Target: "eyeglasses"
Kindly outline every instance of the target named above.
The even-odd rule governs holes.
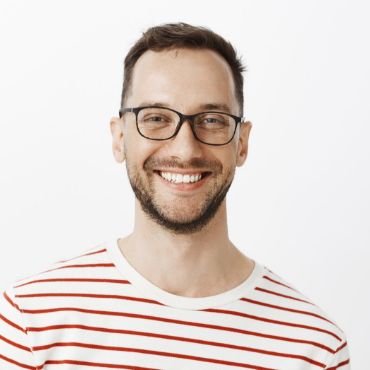
[[[187,120],[190,122],[192,131],[196,139],[205,144],[218,146],[228,144],[234,137],[236,130],[237,124],[243,121],[245,117],[239,117],[228,113],[213,111],[202,112],[191,115],[186,115],[169,108],[154,106],[143,106],[145,107],[127,108],[121,108],[119,111],[119,116],[121,119],[125,112],[133,112],[136,117],[136,126],[140,135],[148,139],[155,140],[167,140],[177,135],[183,123]]]

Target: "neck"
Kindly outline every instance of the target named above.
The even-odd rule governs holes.
[[[174,234],[160,226],[148,217],[142,210],[140,205],[136,199],[135,212],[135,222],[134,231],[125,238],[120,239],[119,244],[122,252],[133,267],[146,278],[159,287],[174,294],[185,296],[204,296],[218,294],[237,285],[246,278],[246,273],[251,272],[252,264],[231,242],[228,236],[226,202],[223,202],[213,219],[201,230],[192,234]]]

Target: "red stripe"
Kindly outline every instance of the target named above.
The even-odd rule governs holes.
[[[247,298],[241,298],[242,301],[244,301],[255,304],[264,306],[281,310],[283,310],[296,313],[308,315],[319,318],[328,322],[334,325],[336,325],[335,324],[326,318],[322,316],[312,312],[301,310],[294,309],[270,304],[263,302],[254,300]]]
[[[114,267],[116,266],[112,263],[102,263],[98,264],[78,264],[62,266],[55,268],[47,270],[40,272],[43,273],[53,271],[66,268],[81,268],[90,267],[88,268],[95,267]]]
[[[187,359],[195,361],[207,362],[226,365],[233,366],[237,366],[250,369],[263,370],[273,370],[273,369],[250,364],[229,361],[203,357],[169,352],[158,351],[150,350],[135,348],[124,347],[102,346],[87,343],[69,342],[58,342],[51,345],[54,346],[69,346],[71,345],[81,347],[99,349],[117,350],[122,351],[139,353],[152,355],[156,355],[166,357]]]
[[[347,341],[346,341],[340,346],[339,346],[335,352],[337,353],[345,347],[347,346]]]
[[[8,362],[18,366],[22,368],[35,370],[38,369],[33,366],[27,365],[19,362],[3,355],[0,352],[0,358]]]
[[[265,279],[270,281],[274,283],[285,287],[294,291],[296,291],[296,289],[292,288],[292,287],[285,284],[276,280],[275,280],[272,278],[266,275],[263,275],[265,276],[261,276]]]
[[[275,295],[286,298],[299,301],[312,305],[312,303],[308,301],[291,296],[283,294],[266,289],[258,287],[255,287],[255,290],[263,292],[270,294]]]
[[[341,338],[334,333],[324,329],[312,326],[306,325],[287,322],[276,320],[266,318],[239,312],[227,310],[213,309],[205,309],[204,311],[221,313],[235,315],[252,319],[265,322],[272,323],[280,325],[295,327],[297,327],[305,329],[312,330],[320,332],[325,333],[339,340],[340,342]]]
[[[13,346],[26,351],[31,352],[31,349],[28,347],[22,345],[10,340],[9,339],[5,337],[0,334],[0,339],[7,343],[11,345],[13,345]]]
[[[105,248],[97,251],[86,253],[70,259],[65,260],[61,260],[54,263],[54,264],[67,262],[75,259],[90,255],[106,252],[107,249]],[[37,276],[48,271],[50,271],[52,270],[48,270],[46,271],[42,271],[35,274],[30,275],[26,277],[20,278],[22,279],[15,280],[15,282],[20,282],[32,277],[33,276]]]
[[[334,350],[320,343],[306,340],[292,338],[272,335],[244,330],[235,328],[216,325],[185,321],[153,316],[136,314],[130,313],[109,311],[93,310],[72,307],[65,307],[63,308],[58,308],[34,310],[24,310],[25,313],[34,314],[41,314],[62,311],[74,311],[91,314],[118,316],[151,320],[164,322],[184,325],[200,327],[211,329],[227,331],[260,337],[289,342],[313,345],[314,346],[325,350],[331,353],[335,352]],[[36,328],[27,328],[27,330],[36,330]]]
[[[21,298],[47,297],[84,297],[88,298],[111,299],[117,299],[130,300],[149,303],[158,304],[162,305],[162,304],[154,300],[149,299],[118,295],[110,295],[83,293],[36,293],[34,294],[17,294],[16,297]]]
[[[344,361],[343,361],[332,367],[326,369],[329,370],[335,370],[345,365],[349,364],[350,360],[348,359]]]
[[[25,333],[26,333],[26,330],[8,319],[0,313],[0,319],[1,319],[8,324],[16,329]]]
[[[108,249],[105,248],[101,249],[97,251],[85,253],[81,255],[79,255],[70,259],[64,260],[60,260],[55,263],[62,263],[66,262],[82,257],[86,256],[91,255],[102,253],[108,251],[106,250]]]
[[[128,280],[114,279],[109,279],[89,278],[51,278],[47,279],[42,279],[34,280],[15,286],[14,288],[36,283],[53,282],[88,282],[109,283],[130,284],[131,284]]]
[[[56,268],[56,269],[71,268],[77,268],[94,267],[114,267],[116,266],[112,263],[96,263],[94,264],[81,264],[67,265]],[[52,271],[51,269],[50,271]]]
[[[16,308],[19,311],[21,311],[19,307],[8,295],[4,290],[3,295],[4,297],[12,307]]]
[[[117,333],[123,334],[138,335],[163,339],[176,340],[184,342],[196,343],[205,345],[209,345],[227,348],[258,353],[274,356],[281,357],[299,359],[310,363],[320,367],[325,367],[325,365],[304,356],[264,350],[250,347],[235,345],[227,343],[215,342],[183,337],[168,335],[146,332],[118,329],[110,329],[81,325],[54,325],[41,329],[43,330],[37,330],[40,328],[29,328],[30,331],[40,331],[70,328],[95,331]],[[86,346],[99,349],[118,350],[122,350],[121,347],[100,346],[92,347],[95,345],[82,344]],[[33,347],[33,351],[49,349],[57,345],[54,343],[46,345]],[[79,347],[79,344],[75,345]]]
[[[43,365],[40,369],[45,365],[54,364],[58,365],[59,364],[71,364],[85,366],[101,367],[110,368],[126,369],[137,370],[135,369],[142,370],[160,370],[162,369],[157,369],[138,366],[127,365],[119,364],[115,364],[101,363],[82,361],[73,360],[69,360],[65,359],[67,360],[49,360],[45,361]]]

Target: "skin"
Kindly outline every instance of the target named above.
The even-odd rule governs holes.
[[[248,151],[248,140],[252,124],[248,121],[238,126],[233,140],[225,146],[210,146],[196,140],[186,120],[175,138],[163,141],[155,141],[144,138],[137,133],[134,113],[128,113],[121,118],[113,117],[110,122],[113,156],[118,163],[125,163],[130,182],[139,181],[140,185],[151,194],[152,200],[160,212],[173,222],[184,223],[197,219],[215,194],[232,183],[236,167],[244,164]],[[189,297],[203,297],[222,293],[237,286],[249,277],[254,267],[254,262],[241,252],[230,240],[228,234],[226,201],[225,197],[211,219],[198,230],[176,232],[161,225],[150,217],[143,209],[140,203],[136,198],[134,228],[131,234],[119,239],[118,245],[122,253],[131,265],[143,276],[161,289],[174,294]],[[231,69],[223,58],[211,50],[174,49],[159,52],[147,51],[141,56],[134,67],[131,91],[127,97],[125,107],[137,107],[145,102],[160,103],[185,114],[193,114],[204,110],[201,105],[211,103],[226,104],[233,115],[240,115],[239,107],[234,92],[234,84]],[[196,189],[184,190],[167,183],[155,172],[158,168],[173,172],[198,173],[202,170],[211,171],[205,182]]]

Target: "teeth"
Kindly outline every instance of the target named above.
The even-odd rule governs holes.
[[[159,172],[161,176],[167,180],[168,181],[175,183],[193,183],[198,181],[202,178],[202,174],[190,174],[192,175],[186,174],[184,175],[176,173],[164,172]]]

